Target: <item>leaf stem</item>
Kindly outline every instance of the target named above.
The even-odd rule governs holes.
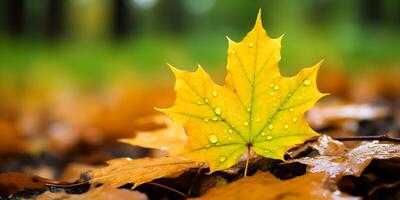
[[[151,182],[146,183],[148,184],[160,187],[174,192],[184,197],[185,198],[187,197],[186,194],[183,193],[175,189],[168,186],[157,183]]]
[[[245,166],[244,177],[247,177],[248,165],[249,165],[250,153],[250,146],[248,146],[247,157]]]
[[[353,136],[335,137],[331,137],[335,140],[342,141],[354,141],[365,140],[369,141],[370,140],[387,141],[396,142],[400,142],[400,138],[396,137],[392,137],[386,134],[382,135],[370,136]],[[309,139],[308,142],[312,142],[317,141],[319,137],[316,137]]]
[[[341,141],[345,141],[360,140],[370,140],[387,141],[396,142],[400,142],[400,138],[392,137],[391,137],[387,135],[379,135],[375,136],[356,136],[338,137],[334,137],[333,139]]]

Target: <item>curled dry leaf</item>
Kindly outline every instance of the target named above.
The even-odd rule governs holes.
[[[309,166],[309,171],[313,173],[318,173],[323,172],[329,174],[330,177],[335,180],[339,180],[342,176],[347,175],[359,176],[370,163],[374,159],[387,159],[396,158],[400,157],[400,144],[384,143],[377,141],[370,142],[365,142],[353,149],[347,152],[341,152],[339,151],[337,155],[321,155],[313,157],[305,157],[296,159],[289,162],[299,162],[305,164]]]
[[[346,153],[348,149],[347,148],[343,143],[337,140],[335,140],[330,137],[326,135],[322,135],[318,138],[317,143],[311,143],[310,146],[319,152],[320,155],[335,155],[343,153]]]
[[[70,194],[63,192],[51,193],[53,192],[48,191],[40,195],[35,198],[37,200],[47,200],[51,199],[68,200],[146,200],[148,199],[146,195],[137,191],[132,191],[124,189],[116,189],[106,185],[100,187],[91,189],[85,193],[81,194]]]
[[[149,182],[155,179],[169,177],[183,172],[189,169],[199,167],[199,164],[180,156],[174,157],[152,158],[131,159],[129,158],[123,158],[111,160],[107,162],[108,166],[98,169],[94,170],[88,173],[91,177],[90,183],[104,183],[109,184],[114,187],[118,187],[124,185],[128,183],[134,183],[133,188],[145,183]]]
[[[211,200],[242,199],[252,200],[265,199],[274,199],[297,200],[303,199],[307,200],[311,199],[316,200],[321,200],[334,199],[338,200],[343,199],[359,199],[355,197],[347,197],[338,191],[333,192],[324,188],[324,184],[326,176],[325,174],[307,174],[287,180],[281,180],[276,178],[270,173],[259,172],[250,177],[245,177],[226,186],[221,188],[214,188],[212,189],[204,195],[196,199],[201,200],[213,199]]]
[[[182,126],[174,122],[164,115],[156,115],[153,119],[165,125],[165,128],[152,131],[146,131],[138,132],[134,138],[120,139],[121,142],[142,147],[147,148],[158,149],[169,152],[167,153],[172,156],[180,154],[182,152],[183,148],[187,141],[187,137]]]
[[[298,148],[295,148],[289,151],[288,154],[291,158],[296,158],[300,155],[305,151],[311,147],[319,152],[319,155],[337,155],[342,153],[346,153],[348,150],[346,146],[341,142],[333,139],[327,135],[321,135],[316,142],[309,142],[299,146]]]
[[[261,19],[261,12],[259,12],[255,26],[240,43],[228,39],[229,45],[227,59],[227,74],[224,85],[218,85],[211,78],[200,66],[195,72],[182,71],[170,66],[176,78],[175,89],[177,96],[173,107],[160,110],[182,125],[188,135],[188,141],[183,152],[183,156],[198,162],[208,162],[211,172],[228,168],[236,164],[242,155],[252,149],[258,155],[265,157],[283,160],[284,154],[291,146],[302,143],[309,138],[318,134],[309,127],[304,117],[304,113],[312,107],[324,95],[317,90],[316,79],[320,63],[308,68],[302,69],[297,75],[290,77],[284,77],[280,74],[278,64],[280,60],[281,38],[274,39],[269,37],[263,27]]]

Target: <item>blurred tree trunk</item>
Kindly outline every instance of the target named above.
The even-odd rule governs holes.
[[[24,22],[25,16],[25,11],[24,13],[25,7],[25,1],[23,0],[6,0],[5,5],[2,9],[4,11],[5,15],[4,19],[5,21],[5,29],[8,34],[13,35],[20,35],[23,33],[24,29],[24,25],[25,21]]]
[[[183,6],[183,1],[181,0],[162,0],[158,2],[157,7],[157,12],[156,12],[160,27],[167,30],[171,32],[180,33],[182,33],[185,29],[185,10]]]
[[[47,6],[46,27],[46,31],[48,36],[52,38],[58,38],[63,35],[64,27],[65,7],[64,0],[48,0]]]

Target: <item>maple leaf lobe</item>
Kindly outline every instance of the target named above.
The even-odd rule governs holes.
[[[291,145],[302,143],[309,138],[318,135],[308,125],[304,118],[304,113],[312,107],[316,101],[325,95],[319,92],[316,86],[316,76],[321,62],[310,68],[304,68],[296,75],[292,77],[284,77],[280,74],[278,64],[280,59],[281,37],[273,40],[266,33],[262,25],[260,10],[254,27],[241,42],[234,42],[228,38],[229,45],[228,50],[227,74],[224,85],[215,84],[211,77],[199,66],[195,72],[182,71],[170,66],[176,78],[175,90],[176,98],[174,106],[168,109],[160,109],[174,120],[182,124],[188,136],[188,141],[183,152],[184,156],[198,162],[207,162],[210,167],[210,172],[227,168],[237,163],[241,156],[251,147],[259,155],[266,157],[283,160],[283,155]]]

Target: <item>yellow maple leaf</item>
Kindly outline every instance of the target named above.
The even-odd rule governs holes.
[[[183,172],[192,168],[199,167],[199,164],[180,156],[173,157],[151,158],[132,159],[126,158],[115,159],[107,161],[108,166],[103,168],[93,170],[89,172],[90,180],[91,183],[105,183],[110,185],[113,187],[118,187],[124,185],[128,183],[134,183],[133,188],[156,179],[166,177],[172,176]]]
[[[168,109],[159,109],[174,120],[182,124],[188,136],[188,141],[183,151],[185,157],[198,162],[207,162],[210,167],[210,172],[228,168],[237,163],[241,155],[252,149],[259,155],[270,158],[282,159],[288,148],[295,144],[301,143],[309,138],[318,135],[308,125],[304,118],[304,113],[312,107],[316,101],[325,95],[319,92],[316,85],[316,77],[321,62],[310,68],[303,69],[296,75],[292,77],[284,77],[280,74],[278,64],[280,58],[281,38],[273,39],[267,36],[262,24],[260,11],[253,29],[241,42],[237,43],[229,39],[227,74],[224,85],[215,84],[208,74],[199,66],[195,72],[182,71],[170,66],[176,78],[175,90],[177,95],[174,106]]]

